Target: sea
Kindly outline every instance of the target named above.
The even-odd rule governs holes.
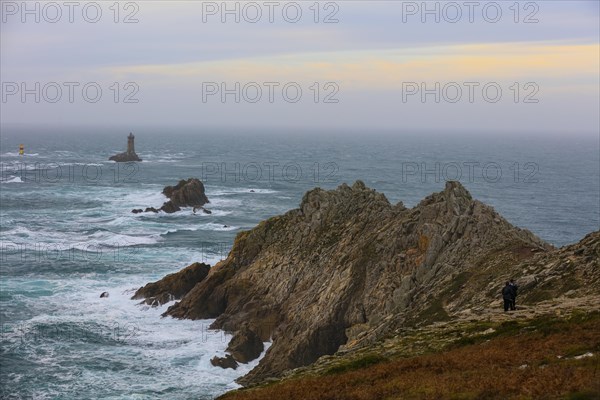
[[[15,126],[3,129],[0,138],[0,237],[1,399],[211,399],[238,386],[234,380],[251,370],[259,360],[231,371],[211,366],[210,359],[225,352],[230,333],[210,329],[211,320],[179,320],[161,316],[172,303],[153,308],[130,299],[136,289],[197,261],[213,265],[226,256],[237,233],[253,228],[260,221],[298,207],[305,192],[315,187],[330,189],[359,180],[385,194],[390,202],[412,207],[429,194],[443,190],[446,180],[460,180],[475,198],[492,206],[510,222],[533,233],[557,247],[576,242],[588,233],[600,229],[600,149],[597,137],[568,134],[550,137],[544,136],[406,132],[316,132],[141,128],[133,132],[140,163],[114,163],[107,158],[125,150],[128,130],[101,127],[61,128]],[[193,176],[204,181],[210,215],[185,208],[175,214],[131,213],[132,208],[160,207],[165,200],[161,189]],[[19,156],[19,145],[24,144],[24,154]],[[109,298],[99,298],[106,290]]]

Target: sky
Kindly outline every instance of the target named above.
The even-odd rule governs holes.
[[[489,132],[599,136],[600,14],[599,1],[355,1],[168,1],[26,2],[1,0],[0,60],[2,88],[1,125],[34,124],[49,126],[110,125],[129,130],[144,126],[251,129],[462,132]]]

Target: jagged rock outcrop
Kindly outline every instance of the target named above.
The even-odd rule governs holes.
[[[228,354],[223,357],[216,357],[218,356],[213,357],[210,361],[213,366],[218,367],[225,369],[237,369],[238,365],[238,364],[233,357],[229,354]]]
[[[585,236],[580,242],[565,246],[553,252],[536,254],[533,258],[529,258],[509,269],[509,274],[500,277],[516,277],[519,287],[520,298],[517,303],[533,304],[545,300],[556,299],[563,296],[569,298],[600,294],[600,231],[596,231]]]
[[[212,213],[202,207],[210,201],[205,194],[205,189],[203,183],[196,178],[190,178],[187,180],[180,180],[176,186],[166,186],[162,192],[169,200],[162,205],[159,209],[152,207],[147,207],[143,212],[152,212],[157,213],[160,211],[167,213],[173,213],[181,210],[181,207],[194,207],[194,213],[198,209],[207,214]],[[141,213],[142,209],[134,209],[131,213]]]
[[[176,273],[170,274],[158,281],[146,284],[144,287],[139,288],[131,299],[144,299],[143,303],[153,306],[159,306],[168,302],[182,298],[186,294],[198,283],[202,281],[208,274],[210,270],[210,265],[196,262]]]
[[[259,335],[251,329],[248,324],[244,324],[235,334],[229,343],[226,351],[231,354],[236,361],[240,363],[246,363],[255,359],[258,358],[264,349],[264,345]]]
[[[260,329],[261,340],[273,339],[273,343],[257,367],[239,381],[243,384],[255,383],[289,369],[312,363],[322,355],[335,353],[341,346],[348,348],[374,342],[402,324],[448,319],[449,315],[467,306],[475,294],[483,291],[476,276],[493,282],[502,268],[552,248],[528,231],[513,227],[490,207],[473,199],[459,182],[448,182],[444,191],[430,195],[410,210],[401,204],[391,205],[385,197],[357,181],[353,186],[343,185],[332,191],[314,189],[304,195],[300,208],[262,222],[252,230],[239,234],[227,259],[212,268],[207,278],[198,284],[179,302],[169,308],[165,315],[192,319],[217,318],[212,327],[236,332],[247,322]],[[498,295],[490,291],[484,295],[494,298]]]
[[[180,180],[176,186],[168,186],[163,189],[163,194],[176,206],[200,207],[209,202],[209,201],[205,194],[204,186],[201,181],[195,178],[190,178],[187,180]]]

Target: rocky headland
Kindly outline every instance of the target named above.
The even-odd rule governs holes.
[[[502,315],[499,292],[507,279],[513,278],[520,284],[517,313],[554,299],[581,299],[600,295],[600,232],[593,232],[577,244],[556,249],[526,230],[513,226],[490,207],[474,199],[459,182],[447,182],[444,190],[427,197],[411,209],[401,204],[390,204],[386,197],[358,181],[351,186],[344,184],[334,190],[313,189],[304,195],[299,208],[262,222],[249,231],[239,233],[227,258],[212,267],[204,277],[191,279],[178,294],[182,299],[167,309],[165,316],[194,319],[217,318],[212,326],[235,333],[228,350],[235,362],[247,362],[261,354],[256,338],[273,342],[257,367],[238,381],[244,385],[253,385],[286,375],[299,367],[314,365],[335,354],[346,358],[377,346],[409,329],[487,318],[491,315]],[[157,297],[155,292],[137,295],[136,299]]]

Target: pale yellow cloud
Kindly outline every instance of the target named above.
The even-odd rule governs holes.
[[[463,45],[409,49],[390,49],[382,50],[300,54],[176,64],[138,65],[110,68],[107,72],[119,79],[149,79],[173,82],[287,82],[292,81],[305,83],[335,81],[342,87],[350,89],[397,89],[404,82],[420,82],[542,80],[557,85],[563,84],[567,85],[587,79],[592,83],[596,81],[600,67],[599,44],[544,43],[510,43]]]

